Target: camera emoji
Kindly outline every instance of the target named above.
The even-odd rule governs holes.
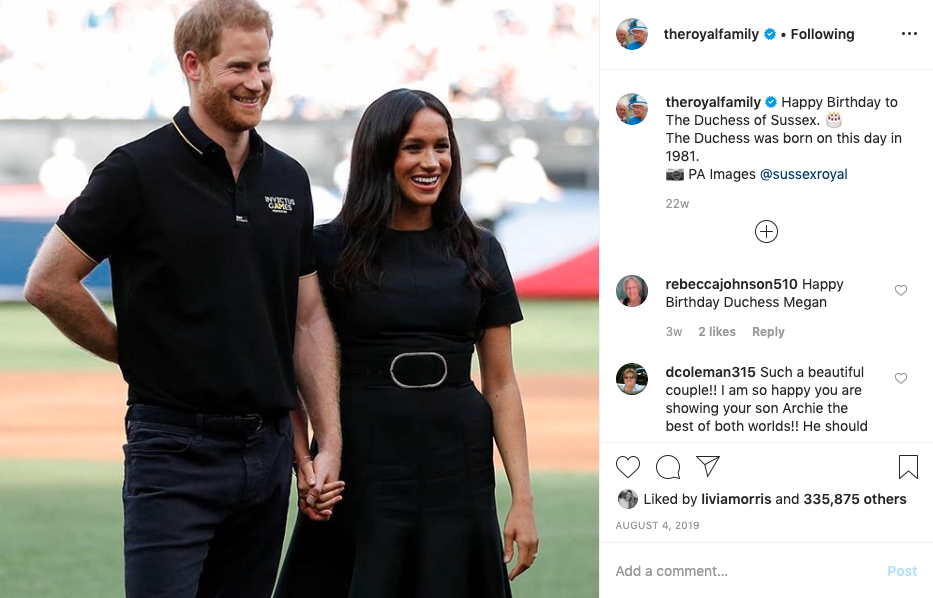
[[[666,180],[671,181],[681,181],[685,180],[684,169],[666,169]]]

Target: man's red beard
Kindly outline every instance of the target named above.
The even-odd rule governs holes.
[[[261,109],[252,117],[236,112],[235,100],[232,93],[218,88],[213,84],[213,80],[208,76],[205,81],[205,87],[202,93],[202,103],[205,113],[218,125],[225,130],[238,132],[250,130],[258,125],[261,119],[261,113],[269,98],[268,89],[264,90],[259,100]]]

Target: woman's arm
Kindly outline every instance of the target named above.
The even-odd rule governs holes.
[[[494,437],[508,477],[512,498],[511,506],[504,525],[505,547],[505,562],[510,562],[513,555],[513,543],[517,542],[519,547],[519,560],[508,576],[513,580],[532,565],[537,554],[539,541],[534,519],[532,494],[529,471],[526,429],[520,393],[513,366],[511,348],[511,329],[509,325],[488,328],[477,346],[481,373],[482,393],[491,407],[493,414]]]

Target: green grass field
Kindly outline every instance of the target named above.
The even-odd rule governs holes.
[[[121,463],[85,463],[20,460],[0,460],[0,595],[4,598],[103,598],[123,596],[122,545],[122,508],[121,501],[122,467]],[[597,595],[597,518],[595,504],[598,480],[596,474],[535,473],[534,478],[537,516],[541,546],[537,565],[513,584],[515,598],[588,598]],[[499,515],[504,518],[508,505],[507,482],[500,478]]]
[[[0,598],[101,598],[122,596],[122,463],[0,460]],[[512,585],[515,598],[586,598],[598,595],[597,569],[598,541],[596,503],[598,476],[594,474],[533,472],[541,550],[537,565]],[[597,302],[526,301],[522,304],[526,320],[513,328],[515,364],[522,373],[597,373]],[[26,305],[0,305],[0,370],[75,370],[115,368],[79,350],[62,337],[38,312]],[[508,486],[503,478],[500,482],[500,518],[504,518],[508,504]]]
[[[514,357],[517,369],[526,373],[543,372],[586,372],[595,373],[598,366],[598,321],[596,301],[526,301],[522,304],[525,320],[513,327]],[[0,304],[0,328],[3,332],[0,342],[0,370],[63,370],[105,369],[115,367],[82,351],[68,341],[35,309],[25,304]]]

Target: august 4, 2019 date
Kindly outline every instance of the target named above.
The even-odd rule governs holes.
[[[676,521],[672,523],[655,521],[621,521],[616,523],[616,529],[643,530],[649,530],[656,529],[669,531],[674,530],[678,531],[683,530],[698,530],[700,527],[700,522],[696,521]]]

